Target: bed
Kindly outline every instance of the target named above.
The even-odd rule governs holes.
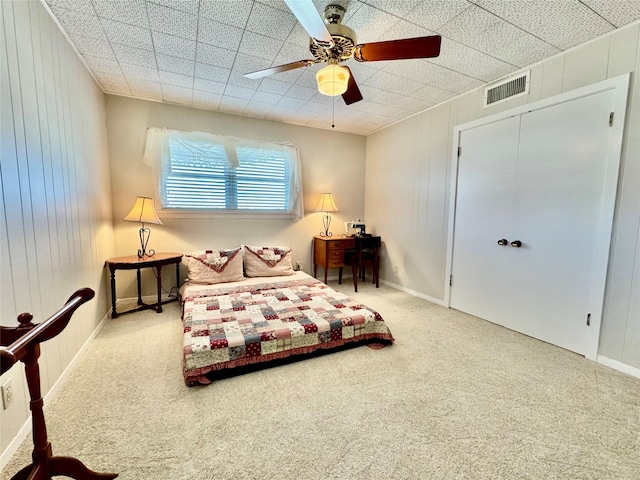
[[[212,284],[195,283],[190,280],[181,287],[183,330],[183,370],[185,383],[189,386],[211,383],[217,372],[311,353],[322,350],[337,349],[350,344],[367,343],[376,348],[392,343],[394,339],[387,325],[379,313],[301,271],[280,275],[277,270],[272,270],[270,276],[253,276],[247,279],[241,273],[235,280]],[[188,261],[195,256],[185,255]],[[245,270],[247,265],[245,252]]]

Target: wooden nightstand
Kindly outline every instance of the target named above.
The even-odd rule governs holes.
[[[176,264],[176,288],[180,287],[179,276],[179,266],[182,258],[182,254],[176,253],[156,253],[151,257],[140,258],[134,255],[107,259],[106,264],[110,270],[111,282],[111,291],[112,309],[111,318],[116,318],[120,314],[116,311],[116,278],[115,274],[116,270],[137,270],[137,285],[138,299],[137,303],[140,307],[123,312],[119,312],[121,314],[134,312],[146,309],[154,309],[158,313],[162,312],[162,304],[177,300],[177,297],[168,300],[162,301],[161,295],[162,291],[161,274],[163,265]],[[157,302],[153,304],[146,304],[142,301],[141,292],[141,277],[140,270],[143,268],[154,268],[157,281]]]
[[[354,237],[328,237],[314,236],[313,241],[313,259],[314,265],[313,272],[315,278],[317,273],[317,266],[320,265],[324,268],[324,283],[327,283],[327,278],[328,268],[339,268],[339,283],[341,283],[345,256],[345,250],[352,249],[356,246]]]

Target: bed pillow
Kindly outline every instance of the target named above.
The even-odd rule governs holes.
[[[243,265],[242,261],[241,246],[235,249],[225,250],[203,250],[190,253],[184,255],[188,269],[188,278],[190,283],[199,284],[211,284],[238,281],[243,280]]]
[[[266,247],[252,246],[244,246],[244,266],[246,277],[266,277],[288,275],[292,275],[294,272],[292,268],[291,251],[290,247],[278,246],[270,246]]]

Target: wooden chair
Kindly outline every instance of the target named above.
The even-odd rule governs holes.
[[[116,478],[118,474],[106,473],[97,473],[89,469],[77,459],[70,457],[53,456],[51,443],[48,441],[41,394],[38,358],[40,354],[40,343],[55,337],[65,328],[76,309],[81,305],[94,297],[95,292],[87,287],[77,291],[72,295],[62,309],[46,320],[38,324],[31,323],[33,316],[29,313],[23,313],[18,316],[19,327],[0,327],[1,346],[8,348],[0,350],[0,371],[3,375],[18,361],[23,361],[30,397],[30,408],[32,412],[32,432],[34,447],[32,454],[33,463],[25,467],[13,476],[11,480],[48,480],[55,476],[64,476],[79,480],[110,480]]]
[[[355,237],[355,248],[352,250],[345,251],[345,266],[352,266],[352,272],[354,285],[354,289],[357,293],[357,282],[359,277],[365,282],[365,271],[366,267],[372,267],[372,279],[378,289],[379,285],[379,250],[381,246],[381,237],[377,236],[369,237]]]

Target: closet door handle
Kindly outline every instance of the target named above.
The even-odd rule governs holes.
[[[508,241],[508,240],[503,238],[503,239],[498,240],[497,243],[498,245],[503,246],[507,245]]]
[[[511,246],[515,248],[520,248],[522,246],[522,242],[518,240],[514,240],[516,241],[511,242]]]

